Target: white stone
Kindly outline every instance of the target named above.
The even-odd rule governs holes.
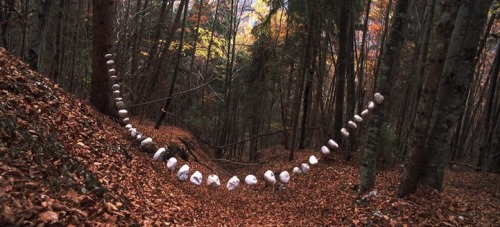
[[[129,122],[129,118],[124,118],[123,121],[124,123],[128,123]]]
[[[164,154],[166,150],[166,149],[162,147],[160,148],[156,151],[154,155],[153,160],[157,160],[161,159]]]
[[[332,147],[330,148],[338,149],[339,145],[332,139],[331,138],[328,142],[328,146]]]
[[[356,129],[357,127],[356,123],[355,123],[352,121],[348,121],[348,126],[351,128]]]
[[[366,109],[361,112],[361,116],[365,117],[366,116],[368,115],[369,111],[370,110]]]
[[[269,170],[264,173],[264,178],[267,183],[273,185],[276,183],[276,179],[274,173],[270,170]]]
[[[117,101],[116,103],[116,107],[119,108],[123,108],[124,106],[124,105],[123,101]]]
[[[175,170],[176,164],[177,166],[177,159],[175,157],[171,157],[167,162],[167,169],[169,169],[171,171]]]
[[[253,175],[247,175],[245,178],[245,183],[248,185],[254,185],[258,183],[256,182],[258,182],[256,177]]]
[[[127,115],[128,111],[124,109],[120,109],[122,110],[119,110],[118,114],[120,115],[118,116],[125,117]]]
[[[110,59],[114,56],[112,54],[108,53],[107,55],[106,53],[104,57],[107,59]]]
[[[371,100],[368,104],[368,108],[369,110],[373,110],[375,107],[375,103],[372,101]]]
[[[143,148],[141,147],[146,147],[152,145],[153,143],[153,141],[151,137],[147,137],[147,138],[141,141],[140,147]]]
[[[126,125],[125,126],[126,129],[131,129],[132,127],[132,125],[130,124],[128,124]]]
[[[293,170],[293,174],[301,174],[302,172],[299,167],[294,167]]]
[[[137,137],[136,135],[136,139],[139,143],[140,142],[145,138],[143,138],[143,134],[142,133],[138,133]]]
[[[305,173],[309,172],[310,168],[310,166],[306,163],[302,163],[301,165],[301,169],[303,173]]]
[[[106,60],[106,64],[109,66],[115,65],[113,64],[116,63],[112,60],[108,60],[107,62]]]
[[[341,133],[344,137],[348,138],[346,137],[349,137],[349,131],[348,133],[347,129],[343,128],[341,129]]]
[[[240,181],[237,176],[232,176],[234,177],[230,178],[226,186],[226,188],[229,190],[227,191],[231,191],[235,189],[239,186]]]
[[[121,97],[117,97],[113,100],[117,101],[121,101],[124,99]]]
[[[113,81],[116,81],[117,80],[117,76],[113,75],[111,77],[110,75],[110,79]]]
[[[326,146],[322,146],[321,149],[322,154],[326,155],[330,154],[330,149]]]
[[[290,173],[289,175],[288,171],[282,171],[279,176],[281,182],[286,184],[287,183],[289,182],[290,178]]]
[[[190,182],[194,184],[199,186],[200,185],[201,185],[203,177],[202,176],[201,172],[197,171],[196,171],[191,175],[190,180]]]
[[[108,72],[109,75],[115,75],[116,73],[116,69],[109,69]]]
[[[114,90],[112,93],[114,97],[116,97],[120,96],[120,91],[118,90]]]
[[[120,85],[118,84],[113,84],[112,86],[112,90],[119,90],[120,89]]]
[[[132,137],[136,138],[137,136],[137,132],[136,128],[132,128],[130,132]]]
[[[318,159],[313,155],[312,154],[309,158],[309,162],[311,165],[315,165],[318,164]]]
[[[213,174],[211,175],[209,175],[207,179],[207,185],[216,187],[220,186],[220,180],[218,176]]]
[[[364,120],[363,119],[362,117],[358,115],[354,115],[354,120],[359,123],[360,123]]]
[[[384,100],[384,98],[381,94],[377,92],[377,93],[374,94],[374,97],[375,101],[377,104],[381,104]]]
[[[189,166],[186,164],[184,164],[179,170],[177,174],[177,176],[180,181],[184,181],[188,179],[189,177]]]

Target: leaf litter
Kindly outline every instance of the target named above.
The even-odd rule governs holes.
[[[396,193],[401,169],[382,172],[378,175],[376,189],[369,194],[358,194],[356,190],[359,179],[359,163],[354,161],[347,162],[333,152],[334,161],[321,160],[305,174],[292,174],[289,183],[266,186],[263,176],[267,170],[272,170],[276,175],[285,170],[291,173],[293,168],[305,163],[312,154],[322,157],[319,151],[307,150],[298,151],[296,161],[287,162],[287,151],[281,147],[261,150],[260,165],[243,166],[215,163],[206,145],[200,143],[190,133],[176,127],[166,126],[154,131],[152,123],[141,123],[135,118],[131,122],[141,132],[153,138],[157,147],[174,145],[190,151],[188,162],[178,157],[178,168],[187,163],[190,167],[190,174],[200,170],[204,177],[216,173],[221,179],[221,187],[207,186],[204,178],[201,185],[177,181],[176,171],[167,170],[165,162],[152,160],[153,153],[141,151],[137,142],[130,139],[130,134],[117,122],[100,114],[86,103],[75,98],[44,77],[33,71],[18,59],[0,47],[0,224],[34,226],[42,224],[89,225],[130,225],[153,226],[180,225],[186,226],[237,225],[270,225],[313,226],[317,225],[386,226],[438,225],[449,226],[500,226],[500,178],[498,174],[482,173],[465,170],[447,170],[444,193],[421,187],[415,194],[403,199],[397,198]],[[243,180],[249,174],[256,175],[258,182],[254,185],[242,185],[229,192],[224,186],[233,175]]]

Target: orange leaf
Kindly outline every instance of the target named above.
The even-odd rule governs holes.
[[[40,220],[45,223],[50,223],[59,221],[58,220],[58,214],[52,211],[45,211],[39,215]]]

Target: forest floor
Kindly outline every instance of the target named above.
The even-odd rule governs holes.
[[[359,176],[359,162],[348,162],[339,157],[327,162],[322,159],[306,174],[292,176],[290,182],[282,187],[265,187],[261,177],[268,168],[278,174],[282,169],[291,172],[293,167],[305,162],[312,153],[319,157],[318,151],[310,150],[299,151],[294,162],[287,162],[287,151],[279,147],[261,151],[260,164],[240,167],[216,164],[206,152],[207,148],[187,132],[178,128],[166,126],[154,131],[151,124],[133,121],[140,131],[149,136],[160,146],[173,145],[189,150],[188,162],[180,158],[178,166],[188,163],[192,172],[199,170],[204,176],[215,173],[221,177],[222,185],[218,188],[178,181],[175,173],[168,170],[164,162],[152,160],[152,153],[142,151],[123,126],[109,118],[100,114],[85,102],[75,98],[44,77],[31,71],[24,63],[0,48],[0,225],[23,225],[32,226],[45,223],[57,223],[70,226],[106,224],[151,226],[158,225],[218,226],[223,225],[267,225],[314,226],[318,225],[367,226],[445,225],[452,226],[500,226],[500,176],[496,174],[476,172],[465,169],[447,169],[444,192],[421,188],[413,195],[404,199],[397,198],[396,193],[401,169],[380,172],[377,177],[376,192],[374,196],[356,193]],[[232,175],[237,175],[242,183],[236,190],[228,191],[224,185]],[[260,182],[253,186],[243,185],[246,174],[255,174]]]

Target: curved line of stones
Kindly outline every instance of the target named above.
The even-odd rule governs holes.
[[[116,73],[115,65],[112,54],[106,54],[105,57],[107,59],[106,64],[108,68],[108,74],[113,85],[111,87],[115,105],[119,109],[118,114],[123,122],[126,124],[125,127],[130,133],[131,137],[136,139],[140,144],[141,149],[149,147],[153,145],[153,141],[151,137],[147,137],[141,133],[129,123],[128,112],[124,107],[124,101],[120,94],[120,86],[117,82],[118,77]],[[355,130],[358,126],[369,113],[370,111],[374,109],[376,104],[380,104],[384,101],[384,97],[379,93],[374,93],[374,101],[370,101],[365,109],[358,115],[354,115],[353,119],[347,122],[347,126],[340,130],[342,135],[347,138],[349,137],[349,129]],[[185,164],[177,171],[177,178],[181,181],[185,181],[189,178],[190,182],[197,185],[201,185],[203,180],[202,172],[196,171],[189,177],[189,165]],[[293,168],[292,175],[304,174],[310,171],[310,166],[317,164],[319,160],[312,154],[307,161]],[[338,149],[339,145],[333,139],[329,139],[326,146],[322,146],[320,150],[323,155],[330,155],[330,149]],[[264,174],[264,179],[267,185],[274,185],[278,182],[275,175],[272,170],[267,170]],[[230,191],[236,189],[240,183],[238,176],[233,176],[227,181],[226,188]],[[221,179],[215,174],[212,174],[207,177],[207,185],[216,187],[220,186]],[[289,172],[285,170],[278,175],[280,183],[287,184],[291,177]],[[167,167],[170,171],[174,171],[178,162],[175,157],[171,157],[167,162]],[[250,174],[245,177],[245,184],[250,185],[255,185],[258,181],[256,176]],[[160,160],[167,149],[164,147],[160,147],[153,156],[153,160]]]

